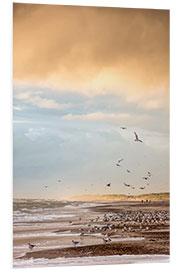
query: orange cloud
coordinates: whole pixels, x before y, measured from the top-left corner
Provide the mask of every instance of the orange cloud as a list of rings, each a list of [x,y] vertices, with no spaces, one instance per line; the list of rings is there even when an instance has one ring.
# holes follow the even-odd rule
[[[92,95],[112,91],[123,95],[128,98],[132,95],[132,98],[141,99],[141,95],[152,95],[160,90],[164,95],[168,96],[169,86],[169,10],[151,10],[116,8],[68,6],[46,5],[20,4],[14,4],[13,35],[13,66],[14,80],[16,81],[49,85],[57,88],[77,91]],[[151,102],[149,106],[156,106],[155,102]]]

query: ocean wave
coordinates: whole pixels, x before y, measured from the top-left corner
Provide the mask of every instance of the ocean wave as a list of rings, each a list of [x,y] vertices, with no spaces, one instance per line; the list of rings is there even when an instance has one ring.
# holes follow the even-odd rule
[[[16,212],[13,217],[13,219],[14,223],[27,222],[34,222],[50,220],[55,220],[61,218],[67,218],[76,216],[76,214],[50,214],[44,215],[46,214],[41,215],[35,214],[36,215],[28,214],[27,214],[19,212],[18,213]]]
[[[16,211],[22,211],[22,210],[26,211],[40,208],[42,209],[51,208],[49,209],[59,208],[57,209],[62,208],[69,204],[71,204],[71,202],[64,201],[48,200],[41,200],[33,199],[35,200],[30,199],[24,200],[26,199],[20,200],[22,199],[15,199],[13,202],[13,210]]]

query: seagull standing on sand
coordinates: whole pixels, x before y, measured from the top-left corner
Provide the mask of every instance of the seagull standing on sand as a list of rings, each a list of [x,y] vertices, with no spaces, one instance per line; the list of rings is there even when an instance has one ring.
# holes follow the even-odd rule
[[[75,246],[79,244],[79,241],[76,241],[72,240],[72,242],[74,245]]]
[[[143,143],[143,141],[138,138],[138,136],[136,132],[134,132],[135,136],[135,140],[133,140],[139,142]]]
[[[110,238],[104,239],[106,238],[102,238],[104,243],[110,242],[112,240]]]
[[[31,251],[36,245],[35,245],[28,243],[28,246]]]

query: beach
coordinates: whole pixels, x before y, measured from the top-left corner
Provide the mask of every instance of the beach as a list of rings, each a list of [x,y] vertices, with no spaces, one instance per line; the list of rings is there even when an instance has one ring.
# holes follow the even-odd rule
[[[148,202],[134,201],[66,201],[44,200],[27,200],[14,200],[14,214],[13,219],[14,223],[13,244],[13,249],[14,267],[28,267],[48,265],[49,266],[78,265],[111,264],[155,262],[169,262],[169,201],[152,201]],[[29,249],[28,243],[36,245],[32,250]],[[71,241],[75,241],[75,244]]]

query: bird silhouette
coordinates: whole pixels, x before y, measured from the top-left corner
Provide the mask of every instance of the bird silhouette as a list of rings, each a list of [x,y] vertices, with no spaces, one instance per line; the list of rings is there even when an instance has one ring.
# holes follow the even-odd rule
[[[139,187],[139,189],[143,189],[142,190],[146,188],[144,187]]]
[[[123,184],[127,187],[130,187],[131,185],[125,183]]]
[[[108,183],[106,186],[110,187],[111,185],[111,183]]]
[[[74,245],[75,247],[78,243],[79,245],[79,241],[76,241],[72,240],[72,242]]]
[[[119,163],[124,160],[123,158],[119,160],[118,159],[118,163]]]
[[[136,132],[134,132],[135,136],[135,140],[133,140],[139,142],[143,143],[143,141],[138,138],[138,136]]]
[[[28,243],[28,246],[31,251],[36,245],[35,245]]]
[[[143,179],[148,180],[150,178],[148,177],[142,177]]]
[[[119,127],[124,130],[128,128],[125,127]]]

